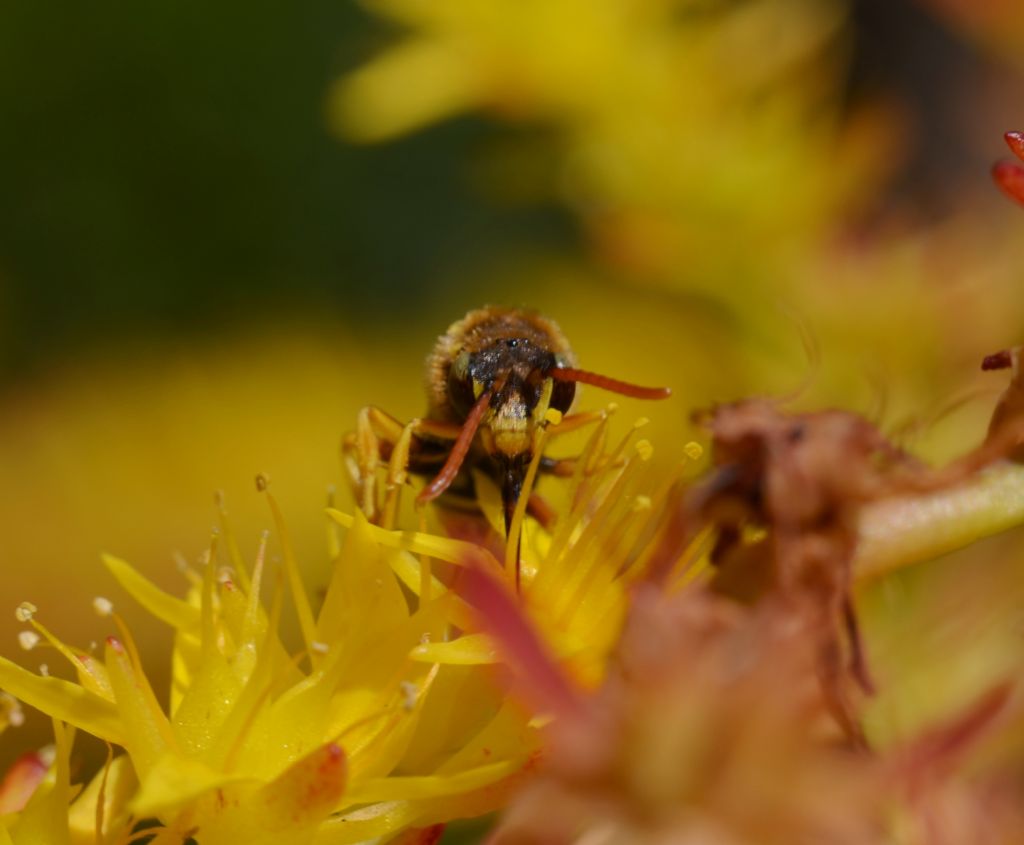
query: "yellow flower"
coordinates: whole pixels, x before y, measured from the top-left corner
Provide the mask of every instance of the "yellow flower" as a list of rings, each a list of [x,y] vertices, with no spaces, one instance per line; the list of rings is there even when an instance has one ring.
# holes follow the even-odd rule
[[[119,633],[108,638],[102,659],[63,643],[37,619],[36,607],[23,603],[18,616],[72,663],[77,682],[33,673],[0,658],[0,686],[18,699],[128,751],[114,760],[71,805],[70,813],[55,814],[54,807],[69,804],[68,788],[46,790],[53,831],[43,842],[112,842],[142,819],[159,820],[158,841],[180,842],[195,834],[202,843],[353,843],[494,809],[533,750],[521,733],[523,719],[480,679],[459,666],[442,666],[415,653],[423,644],[443,640],[448,624],[465,619],[465,607],[437,581],[429,598],[412,609],[399,582],[404,579],[419,587],[419,563],[404,551],[382,543],[364,519],[356,516],[337,555],[319,612],[312,612],[280,513],[270,494],[284,561],[273,582],[269,612],[260,601],[267,575],[265,538],[250,574],[240,557],[226,522],[223,541],[214,544],[184,601],[162,591],[126,563],[109,555],[103,559],[110,573],[141,605],[175,630],[171,703],[165,711],[154,694],[130,632],[106,598],[94,601],[100,615],[110,615]],[[278,635],[286,581],[302,633],[303,650],[290,656]],[[14,843],[35,842],[33,802],[8,825]],[[58,760],[65,760],[71,733],[57,728]],[[217,546],[226,546],[231,566],[218,568]],[[56,784],[67,783],[67,770],[58,762]]]
[[[573,207],[605,259],[660,284],[706,284],[709,295],[728,297],[741,273],[700,281],[708,269],[729,271],[742,263],[732,246],[740,241],[766,277],[768,259],[789,260],[836,220],[836,210],[870,187],[881,134],[872,127],[843,134],[840,116],[841,64],[834,46],[842,37],[847,17],[844,3],[772,0],[744,3],[695,3],[690,0],[555,0],[524,2],[501,0],[375,0],[370,7],[404,26],[405,37],[339,82],[330,102],[331,116],[342,135],[365,141],[385,140],[467,111],[482,110],[509,121],[553,128],[555,173],[548,166],[535,181]],[[522,191],[524,169],[519,162],[496,180],[504,193]]]
[[[550,534],[522,517],[545,442],[539,442],[509,537],[521,537],[521,587],[517,597],[546,643],[581,684],[594,687],[603,677],[607,656],[617,637],[625,614],[629,586],[646,573],[648,559],[654,553],[675,473],[669,473],[658,489],[650,489],[652,446],[644,439],[631,445],[632,435],[647,422],[641,418],[619,442],[607,446],[610,412],[605,412],[594,428],[563,494],[566,504]],[[379,543],[399,551],[412,552],[459,566],[478,560],[491,571],[502,573],[511,591],[515,589],[515,545],[509,543],[502,562],[486,549],[466,541],[413,532],[395,532],[372,526],[367,528]],[[442,665],[489,665],[500,661],[487,634],[466,632],[455,638],[424,643],[413,651],[414,659]],[[500,495],[492,481],[479,472],[473,476],[483,513],[498,537],[506,534]],[[454,627],[464,630],[474,622],[460,598],[460,615],[448,618]],[[354,518],[333,509],[328,513],[344,527],[357,524]],[[406,583],[414,590],[422,589],[409,559]],[[683,467],[700,457],[701,447],[692,443]],[[444,585],[435,580],[431,589],[445,591]]]
[[[651,444],[628,435],[609,445],[609,413],[597,422],[564,490],[566,502],[550,534],[522,519],[528,494],[521,496],[511,537],[522,527],[520,592],[516,593],[516,554],[510,543],[501,562],[490,551],[464,541],[418,531],[389,531],[330,507],[329,517],[346,528],[343,543],[331,533],[332,569],[317,610],[304,585],[282,514],[268,492],[282,562],[275,569],[264,536],[251,569],[242,559],[226,515],[199,572],[185,568],[191,583],[185,599],[166,593],[122,560],[106,555],[105,566],[126,592],[175,632],[170,700],[166,708],[157,701],[130,630],[106,598],[94,599],[94,609],[116,627],[101,656],[66,645],[40,620],[37,607],[25,601],[15,614],[30,627],[22,642],[49,645],[70,662],[76,681],[35,673],[0,658],[0,689],[54,717],[54,762],[42,779],[39,765],[2,821],[1,843],[124,844],[145,824],[159,843],[311,843],[319,845],[388,841],[398,835],[501,808],[532,773],[532,764],[546,749],[542,726],[582,695],[608,684],[610,663],[637,584],[668,548],[674,559],[657,561],[670,594],[703,577],[705,536],[686,549],[672,542],[680,472],[660,472],[660,486],[651,486]],[[443,582],[434,572],[434,561],[481,567],[504,580],[505,606],[519,609],[481,624],[474,603],[474,568]],[[80,793],[70,783],[69,754],[76,728],[123,748]],[[951,507],[979,506],[967,533],[987,533],[1006,524],[990,518],[994,505],[976,492],[963,492]],[[476,479],[484,514],[499,534],[505,529],[499,494],[481,477]],[[491,667],[505,660],[517,675],[534,680],[509,698],[493,683]],[[279,635],[286,592],[298,621],[303,645],[291,655]],[[504,637],[522,648],[500,651],[493,635],[500,620],[524,620],[530,635]],[[656,749],[659,726],[673,722],[649,719],[650,747]],[[526,485],[528,492],[544,447],[543,432]],[[908,507],[935,523],[938,518],[916,501]],[[913,550],[896,543],[900,563],[913,558]],[[686,466],[700,458],[700,446],[690,445]],[[660,763],[645,751],[640,771]],[[871,554],[886,556],[885,532]],[[991,487],[995,474],[977,482]],[[15,713],[8,698],[2,713]]]

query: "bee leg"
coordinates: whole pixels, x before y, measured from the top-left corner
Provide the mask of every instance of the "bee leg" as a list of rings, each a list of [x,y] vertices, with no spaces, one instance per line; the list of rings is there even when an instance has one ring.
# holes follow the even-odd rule
[[[573,477],[583,456],[578,455],[562,458],[554,458],[546,456],[542,458],[538,470],[539,472],[561,478]],[[609,463],[598,463],[583,472],[584,476],[591,476],[608,467],[622,467],[625,463],[625,458],[620,456]]]
[[[410,470],[416,471],[418,463],[415,454],[421,440],[444,441],[456,439],[462,428],[456,424],[430,420],[416,419],[405,425],[376,406],[366,406],[358,414],[356,431],[344,437],[342,448],[344,462],[360,508],[370,522],[388,527],[393,525],[397,511],[400,488],[405,482]],[[383,461],[387,461],[387,473],[383,505],[378,491],[377,472]]]
[[[531,493],[527,502],[527,513],[535,519],[541,526],[546,531],[550,532],[553,526],[557,516],[555,509],[542,497],[536,493]]]
[[[377,470],[382,454],[383,444],[393,443],[401,434],[401,424],[378,408],[368,406],[361,409],[357,417],[356,431],[346,437],[343,443],[343,454],[355,495],[360,508],[371,523],[377,523],[379,512],[377,485]]]
[[[409,455],[415,428],[418,420],[414,420],[404,426],[392,449],[388,465],[384,502],[380,525],[387,529],[393,528],[395,521],[402,486],[406,481],[408,475]]]
[[[579,456],[575,456],[566,458],[554,458],[547,456],[543,456],[540,460],[538,471],[542,473],[553,475],[557,477],[570,477],[574,474],[577,464],[580,459]]]

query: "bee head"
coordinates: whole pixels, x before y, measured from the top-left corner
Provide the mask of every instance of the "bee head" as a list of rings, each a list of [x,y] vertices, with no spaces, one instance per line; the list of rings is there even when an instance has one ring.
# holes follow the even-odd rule
[[[545,394],[545,380],[556,370],[565,367],[567,363],[564,357],[524,337],[511,336],[499,338],[482,348],[472,351],[463,349],[455,358],[449,371],[447,387],[450,402],[457,415],[464,419],[484,392],[491,392],[490,406],[497,417],[503,414],[516,418],[531,418]],[[571,408],[575,395],[575,383],[568,381],[555,381],[550,389],[549,406],[564,414]]]

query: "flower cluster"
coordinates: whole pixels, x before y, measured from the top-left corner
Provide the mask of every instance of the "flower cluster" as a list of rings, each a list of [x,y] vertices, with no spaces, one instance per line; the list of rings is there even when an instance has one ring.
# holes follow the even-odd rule
[[[114,627],[101,655],[66,644],[43,622],[39,607],[26,601],[16,609],[25,648],[49,646],[72,666],[73,682],[0,659],[0,725],[17,724],[22,701],[54,718],[54,747],[20,759],[0,785],[0,842],[126,845],[148,836],[158,843],[433,843],[446,822],[512,806],[496,833],[499,842],[710,842],[938,843],[926,834],[940,816],[958,831],[984,820],[1010,841],[1022,828],[1012,800],[1018,756],[1003,750],[966,781],[958,772],[1001,723],[1000,739],[1021,735],[1024,712],[999,683],[953,718],[908,742],[875,746],[860,734],[860,702],[844,698],[843,661],[858,675],[856,641],[848,590],[858,574],[922,559],[1024,519],[1021,468],[1010,464],[988,471],[926,471],[901,452],[880,463],[871,425],[846,413],[789,415],[755,400],[734,406],[740,420],[721,410],[712,428],[713,466],[700,480],[692,472],[703,450],[691,443],[683,468],[652,474],[650,442],[608,438],[610,413],[594,415],[596,423],[567,483],[565,504],[548,531],[517,516],[518,554],[424,531],[389,530],[332,507],[331,572],[319,601],[304,587],[281,510],[259,478],[275,524],[281,563],[274,565],[265,534],[251,567],[240,556],[227,514],[182,598],[166,593],[119,558],[105,556],[106,569],[127,593],[175,632],[170,701],[160,704],[130,629],[107,598],[94,599],[94,609]],[[1017,370],[989,440],[964,466],[979,467],[1018,447]],[[99,737],[112,748],[105,766],[83,789],[72,783],[71,747],[77,729]],[[484,476],[476,478],[481,515],[500,536],[504,517],[499,493]],[[863,506],[895,471],[905,492],[926,475],[931,492]],[[298,622],[302,645],[291,651],[279,633],[287,596]],[[834,631],[844,609],[848,651]],[[952,515],[963,529],[935,533]],[[872,446],[861,454],[851,445],[867,437]],[[851,489],[856,464],[865,476]]]
[[[0,658],[0,678],[7,721],[17,722],[17,698],[53,716],[58,739],[56,756],[29,758],[12,771],[0,797],[14,814],[5,822],[14,843],[32,842],[44,819],[48,842],[128,842],[141,828],[155,833],[158,842],[315,842],[324,845],[363,842],[414,831],[428,842],[443,821],[479,815],[502,805],[537,756],[540,741],[530,711],[504,700],[488,675],[498,658],[488,636],[477,632],[472,610],[458,593],[433,573],[439,561],[463,566],[469,554],[482,554],[495,572],[506,566],[471,543],[430,534],[389,531],[330,507],[331,520],[345,527],[344,543],[332,536],[333,571],[317,610],[303,584],[280,509],[269,492],[264,491],[276,523],[282,565],[271,575],[265,535],[251,567],[240,557],[227,515],[198,571],[186,569],[191,585],[184,599],[167,594],[118,557],[104,556],[105,567],[125,591],[175,632],[169,706],[159,704],[130,630],[107,598],[95,598],[94,609],[116,627],[100,656],[65,644],[43,623],[37,606],[25,601],[16,613],[29,627],[20,638],[27,649],[48,644],[72,665],[76,681],[35,673]],[[642,570],[668,488],[654,495],[640,493],[652,450],[647,442],[606,444],[610,414],[602,414],[568,489],[573,505],[550,536],[528,523],[522,547],[523,601],[580,684],[597,685],[625,611],[627,586]],[[79,795],[70,788],[69,753],[75,727],[123,748]],[[287,592],[304,639],[298,653],[288,651],[278,632]],[[497,491],[482,491],[486,514],[500,525]]]
[[[733,266],[736,242],[744,243],[760,267],[813,239],[834,216],[834,209],[870,184],[874,161],[841,130],[837,104],[826,103],[822,92],[840,79],[841,64],[832,58],[844,25],[843,3],[772,0],[748,4],[659,0],[653,2],[564,0],[541,3],[382,0],[371,7],[403,27],[402,39],[338,83],[331,109],[342,135],[364,141],[385,140],[467,111],[482,111],[505,121],[550,129],[554,141],[532,167],[519,150],[499,192],[552,192],[578,215],[597,252],[616,267],[672,285],[681,266],[690,267],[689,280]]]

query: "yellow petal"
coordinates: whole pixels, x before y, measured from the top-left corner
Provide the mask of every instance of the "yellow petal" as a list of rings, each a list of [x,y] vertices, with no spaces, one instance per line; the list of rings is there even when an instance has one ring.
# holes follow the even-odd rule
[[[299,568],[290,539],[288,529],[276,500],[270,493],[266,492],[267,501],[271,509],[282,551],[284,567],[306,649],[310,652],[310,658],[314,665],[317,661],[316,655],[311,648],[316,636],[314,618]]]
[[[474,615],[467,603],[448,589],[436,576],[431,576],[429,594],[432,600],[444,603],[445,616],[452,625],[462,630],[473,625]],[[422,582],[421,562],[408,552],[400,550],[386,550],[385,555],[388,563],[401,582],[415,595],[419,598]]]
[[[157,816],[182,806],[204,794],[226,785],[252,781],[252,777],[215,771],[198,760],[171,753],[165,753],[158,757],[149,768],[131,805],[132,812],[137,817]]]
[[[79,683],[88,690],[112,702],[113,697],[105,669],[101,662],[95,659],[91,655],[75,650],[68,646],[37,620],[33,618],[31,624],[48,642],[70,662],[76,673]]]
[[[423,126],[466,109],[478,96],[478,77],[455,50],[430,40],[407,42],[361,68],[339,83],[331,95],[331,118],[338,131],[351,138],[363,141],[379,141]]]
[[[30,672],[5,658],[0,657],[0,688],[29,705],[55,718],[76,726],[89,733],[114,744],[124,744],[125,732],[121,718],[115,705],[78,685],[55,677],[43,677]]]
[[[494,783],[520,768],[519,763],[506,760],[450,775],[408,776],[395,776],[371,779],[358,786],[354,786],[345,796],[346,805],[402,800],[420,800],[461,794]]]
[[[487,725],[466,742],[444,763],[436,768],[436,773],[440,775],[452,774],[486,765],[496,760],[518,760],[522,766],[528,757],[540,747],[540,739],[538,733],[527,725],[524,713],[515,705],[505,703]]]
[[[203,655],[199,670],[192,677],[189,687],[182,697],[173,717],[174,732],[180,742],[183,753],[198,754],[207,749],[215,739],[225,720],[231,712],[244,685],[235,672],[231,662],[215,648]]]
[[[382,553],[380,535],[391,533],[375,531],[362,514],[358,513],[346,535],[341,553],[337,560],[318,620],[315,635],[318,640],[354,653],[362,650],[404,623],[409,617],[408,605],[394,574]]]
[[[521,772],[467,793],[418,801],[398,801],[375,804],[344,814],[330,817],[320,825],[313,840],[313,845],[354,845],[379,837],[384,837],[408,827],[422,827],[459,818],[470,818],[483,815],[505,805],[511,795],[522,786],[524,776]]]
[[[54,720],[54,728],[56,751],[52,777],[37,789],[20,815],[11,832],[16,845],[70,845],[70,839],[67,810],[71,797],[69,758],[74,729],[68,728],[58,720]]]
[[[492,642],[486,634],[468,634],[446,642],[432,642],[416,646],[410,654],[411,658],[421,662],[458,665],[480,665],[498,662],[498,658]]]
[[[453,564],[464,565],[467,559],[484,560],[497,572],[502,572],[503,568],[491,554],[476,544],[416,531],[391,531],[368,524],[367,528],[377,543],[390,548],[405,550],[417,554],[424,554]],[[329,516],[344,527],[352,527],[356,518],[330,507],[327,511]]]
[[[137,787],[137,780],[128,756],[122,754],[111,761],[109,766],[100,771],[74,801],[68,815],[72,845],[94,845],[97,841],[97,808],[102,790],[103,800],[103,832],[114,830],[126,819],[128,802]]]
[[[316,827],[328,816],[343,794],[346,774],[345,757],[338,745],[328,744],[317,749],[290,767],[272,782],[260,788],[250,790],[228,787],[212,796],[205,806],[194,814],[195,825],[201,830],[202,845],[304,845],[309,842]]]
[[[163,591],[135,570],[131,565],[120,559],[105,553],[101,558],[107,568],[124,589],[150,613],[178,630],[190,630],[197,629],[200,621],[198,610],[185,602]]]
[[[124,736],[121,743],[128,749],[137,772],[143,780],[157,759],[176,743],[166,716],[160,708],[144,674],[137,670],[124,647],[116,638],[108,638],[105,657]]]
[[[405,775],[432,773],[456,751],[466,746],[493,720],[504,700],[504,696],[487,672],[481,672],[477,666],[443,665],[438,667],[438,672],[424,705],[413,740],[394,772]],[[466,761],[464,769],[504,759],[488,749],[488,754]]]
[[[382,777],[392,772],[411,745],[429,692],[437,675],[438,666],[424,673],[413,675],[413,679],[404,683],[412,685],[396,691],[393,698],[385,707],[386,718],[369,721],[361,730],[350,730],[342,734],[342,741],[349,753],[351,783],[356,784],[377,777]],[[408,695],[416,696],[411,703],[406,699]]]
[[[271,783],[261,789],[257,799],[264,806],[257,812],[260,822],[272,831],[295,825],[296,820],[300,820],[300,826],[311,826],[327,816],[338,803],[344,793],[347,772],[345,755],[340,747],[333,743],[327,743],[290,767]]]
[[[51,761],[43,752],[27,752],[14,761],[0,779],[0,817],[12,813],[20,812],[43,781],[50,769]]]

